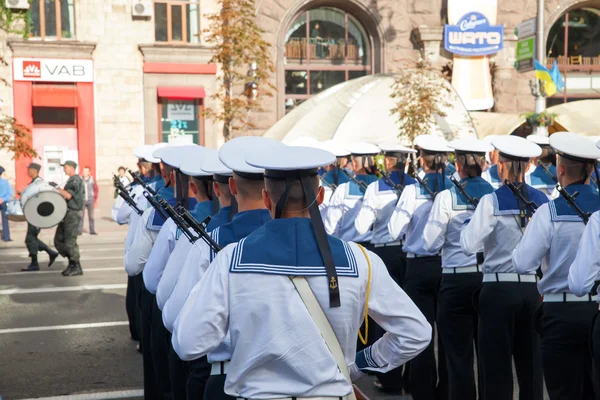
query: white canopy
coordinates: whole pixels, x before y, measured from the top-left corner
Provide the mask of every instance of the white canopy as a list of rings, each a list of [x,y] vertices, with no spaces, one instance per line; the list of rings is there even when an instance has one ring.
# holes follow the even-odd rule
[[[390,97],[394,80],[394,74],[379,74],[366,76],[339,84],[307,100],[280,120],[264,134],[265,137],[274,138],[288,144],[300,137],[310,136],[320,141],[334,138],[345,142],[362,140],[377,144],[396,139],[399,133],[396,117],[390,114],[396,100]],[[452,89],[448,101],[452,106],[446,111],[447,117],[437,117],[437,124],[433,125],[430,132],[422,132],[441,136],[448,140],[460,137],[476,136],[468,111]],[[440,85],[451,87],[447,81],[440,77]]]

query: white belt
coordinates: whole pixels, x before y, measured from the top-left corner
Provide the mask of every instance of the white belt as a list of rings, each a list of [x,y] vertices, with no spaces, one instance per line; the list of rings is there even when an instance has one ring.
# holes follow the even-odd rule
[[[592,302],[596,301],[597,296],[593,296],[589,294],[579,297],[574,294],[570,293],[554,293],[550,294],[545,294],[543,297],[543,302],[559,303],[564,302]]]
[[[341,396],[339,397],[291,397],[272,399],[268,399],[271,400],[348,400],[348,396]],[[257,400],[255,399],[241,398],[237,398],[237,400]]]
[[[228,373],[230,362],[228,361],[224,361],[226,362],[216,362],[211,364],[211,371],[210,376],[217,375],[225,375]]]
[[[414,253],[407,253],[406,257],[409,258],[422,258],[435,257],[439,257],[440,255],[441,254],[425,255],[418,255]]]
[[[485,273],[483,277],[483,282],[510,282],[533,283],[537,283],[537,275],[522,275],[515,273]]]
[[[387,247],[398,246],[402,246],[402,242],[400,241],[396,241],[394,242],[382,244],[374,244],[375,249],[376,248]]]
[[[478,265],[474,265],[472,266],[462,267],[442,268],[442,273],[445,274],[453,274],[472,273],[481,272],[481,267]]]

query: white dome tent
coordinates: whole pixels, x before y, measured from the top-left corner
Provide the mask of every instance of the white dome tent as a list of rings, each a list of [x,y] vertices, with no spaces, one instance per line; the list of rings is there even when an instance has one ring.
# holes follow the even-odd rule
[[[396,116],[389,114],[396,100],[390,97],[394,80],[394,74],[379,74],[362,77],[342,83],[310,98],[280,120],[263,135],[289,144],[300,137],[310,136],[321,142],[330,139],[334,139],[345,142],[362,140],[377,144],[396,139],[399,133]],[[447,141],[455,138],[477,136],[469,114],[457,94],[452,89],[448,101],[451,105],[446,112],[446,117],[437,117],[437,124],[432,124],[431,132],[422,132],[443,136]],[[448,81],[440,77],[440,85],[451,87]]]

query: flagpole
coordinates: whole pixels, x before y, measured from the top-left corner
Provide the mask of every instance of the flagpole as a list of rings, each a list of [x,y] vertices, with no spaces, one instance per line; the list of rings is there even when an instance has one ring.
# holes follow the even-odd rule
[[[544,0],[537,0],[537,15],[536,54],[536,58],[540,64],[546,66],[545,53],[545,45],[544,22]],[[537,94],[535,104],[535,112],[538,113],[544,112],[546,109],[546,98],[542,95],[540,85],[540,81],[536,78]]]

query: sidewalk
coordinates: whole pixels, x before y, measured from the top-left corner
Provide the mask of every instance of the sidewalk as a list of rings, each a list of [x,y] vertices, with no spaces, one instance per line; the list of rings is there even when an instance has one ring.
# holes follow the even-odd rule
[[[111,182],[99,182],[99,193],[98,206],[95,211],[95,221],[97,236],[93,236],[89,235],[88,215],[85,216],[84,227],[84,234],[79,236],[78,243],[81,245],[92,243],[99,244],[123,243],[127,232],[127,225],[120,226],[111,219],[111,208],[114,202],[114,189]],[[11,222],[9,223],[12,242],[6,242],[0,241],[0,257],[4,248],[22,248],[26,251],[24,242],[26,234],[27,226],[27,222]],[[53,239],[56,227],[48,229],[43,229],[38,237],[53,248]]]

